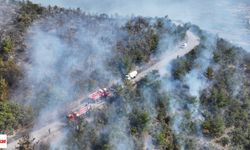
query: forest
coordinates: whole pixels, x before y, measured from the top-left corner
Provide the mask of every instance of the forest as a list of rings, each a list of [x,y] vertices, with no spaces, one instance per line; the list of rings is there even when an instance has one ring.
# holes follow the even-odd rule
[[[88,14],[79,9],[66,9],[55,6],[44,7],[27,1],[9,3],[16,11],[12,22],[7,24],[5,30],[1,27],[0,48],[0,119],[1,133],[11,134],[15,131],[32,125],[47,106],[53,104],[61,106],[81,93],[85,93],[113,80],[119,80],[119,82],[112,85],[113,96],[106,99],[107,105],[102,109],[95,110],[88,114],[88,118],[93,118],[91,122],[87,121],[84,117],[80,117],[76,122],[67,122],[67,133],[63,142],[66,149],[96,149],[100,150],[119,149],[134,149],[138,150],[146,148],[167,150],[178,149],[218,149],[222,148],[237,149],[250,149],[250,122],[249,118],[250,96],[250,54],[243,49],[234,45],[223,39],[200,29],[198,26],[188,23],[181,25],[175,25],[169,17],[151,18],[138,16],[125,19],[104,14]],[[37,90],[32,99],[31,105],[27,105],[26,100],[13,98],[15,91],[21,89],[25,92],[29,92],[22,84],[25,78],[25,70],[23,64],[35,61],[29,58],[29,47],[26,36],[34,24],[41,28],[43,33],[56,30],[53,34],[66,43],[69,48],[60,51],[68,58],[81,56],[79,64],[85,69],[74,68],[67,69],[67,62],[60,58],[57,63],[55,78],[50,76],[35,82],[34,86],[42,85],[46,88]],[[164,41],[165,50],[185,39],[185,35],[188,29],[200,38],[200,44],[185,56],[179,57],[171,63],[170,76],[161,76],[157,70],[153,71],[144,78],[135,84],[125,79],[125,75],[136,68],[146,65],[163,53],[162,45]],[[51,149],[50,143],[42,143],[36,144],[31,137],[25,135],[16,149]],[[61,78],[71,82],[70,87],[73,91],[66,89],[61,91],[73,94],[63,97],[65,93],[57,95],[57,89],[50,88],[53,84],[58,85],[60,90],[64,85],[58,84]],[[91,45],[87,36],[93,38],[97,37],[102,46],[111,50],[107,52],[101,48],[97,55],[93,49],[100,49]],[[101,60],[95,60],[95,54],[99,57],[103,56]],[[102,30],[110,30],[104,34]],[[83,32],[78,28],[84,28]],[[64,49],[64,45],[59,48]]]

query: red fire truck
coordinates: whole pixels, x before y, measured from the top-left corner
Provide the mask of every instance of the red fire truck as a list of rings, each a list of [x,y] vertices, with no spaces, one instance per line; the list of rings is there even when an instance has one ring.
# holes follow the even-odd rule
[[[109,96],[110,94],[106,88],[102,88],[104,89],[100,89],[92,93],[88,96],[89,98],[95,101],[101,98]]]
[[[91,106],[90,105],[86,105],[82,107],[78,110],[73,112],[72,112],[67,115],[68,120],[72,121],[76,120],[76,118],[87,113],[91,108]]]
[[[67,117],[69,121],[73,121],[80,116],[86,114],[90,110],[92,105],[94,104],[92,103],[93,104],[89,103],[88,101],[88,103],[81,107],[79,110],[75,111],[72,112],[67,115]],[[104,98],[111,95],[108,91],[107,88],[102,88],[104,89],[100,89],[92,93],[87,97],[92,100],[94,103],[101,98]],[[86,101],[85,102],[86,104]]]

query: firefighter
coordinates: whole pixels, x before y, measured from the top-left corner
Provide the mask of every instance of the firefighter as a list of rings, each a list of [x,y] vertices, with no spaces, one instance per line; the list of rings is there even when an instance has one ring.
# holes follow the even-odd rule
[[[48,130],[49,134],[51,133],[50,127]]]

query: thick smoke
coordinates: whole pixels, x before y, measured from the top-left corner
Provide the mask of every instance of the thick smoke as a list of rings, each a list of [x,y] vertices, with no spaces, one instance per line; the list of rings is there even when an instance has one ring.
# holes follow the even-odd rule
[[[128,122],[129,122],[128,118],[123,116],[122,118],[116,120],[116,122],[111,122],[110,126],[110,139],[109,137],[110,142],[109,142],[113,150],[133,150],[134,148],[134,141],[132,139],[131,135],[128,135]]]
[[[249,39],[250,39],[249,32],[249,26],[250,28],[249,19],[250,19],[249,8],[250,2],[246,0],[241,0],[237,1],[231,0],[223,0],[219,1],[213,0],[208,1],[192,0],[183,0],[179,1],[165,0],[159,0],[153,1],[149,0],[139,1],[132,1],[122,0],[118,1],[110,0],[105,0],[100,2],[96,0],[56,0],[52,1],[46,0],[31,0],[36,3],[41,3],[44,5],[57,5],[63,7],[78,8],[78,7],[87,12],[115,14],[116,13],[123,15],[133,15],[131,14],[146,16],[163,16],[168,15],[172,18],[176,20],[180,20],[184,22],[191,22],[198,25],[202,28],[209,31],[219,35],[241,46],[247,50],[250,50]],[[140,9],[137,7],[140,6]]]
[[[79,16],[74,14],[68,13],[47,18],[33,24],[28,31],[28,34],[26,38],[26,45],[28,46],[29,58],[29,64],[26,64],[25,84],[27,84],[29,95],[23,98],[26,101],[27,105],[32,105],[39,117],[36,121],[34,128],[36,129],[52,122],[60,121],[72,108],[67,110],[67,105],[83,95],[88,95],[87,93],[97,89],[99,87],[103,87],[108,85],[110,81],[116,81],[117,79],[111,72],[107,66],[108,59],[112,58],[112,47],[114,46],[116,39],[116,31],[119,26],[117,22],[110,20],[103,21],[102,19],[91,19],[83,15],[82,18]],[[53,148],[57,147],[55,143],[62,144],[58,141],[55,141]]]
[[[111,81],[118,80],[113,75],[107,66],[107,60],[112,57],[112,48],[115,43],[118,36],[116,31],[120,26],[114,21],[100,21],[95,18],[81,19],[73,15],[61,15],[53,17],[47,18],[34,24],[30,29],[26,41],[30,55],[30,64],[27,65],[27,76],[26,80],[30,91],[28,97],[25,97],[27,104],[31,105],[38,110],[38,118],[35,124],[35,129],[53,120],[59,120],[62,116],[62,109],[69,102],[73,101],[82,94],[86,94],[100,86],[105,86]],[[195,0],[182,2],[164,2],[160,0],[153,2],[145,0],[145,3],[139,2],[122,2],[104,1],[100,2],[92,1],[58,1],[40,1],[45,4],[73,7],[80,7],[88,12],[107,13],[111,14],[118,13],[124,15],[139,14],[137,15],[160,16],[167,14],[171,17],[185,21],[191,21],[210,31],[223,34],[228,38],[236,41],[242,40],[242,36],[237,36],[225,35],[229,30],[238,34],[235,35],[245,35],[242,30],[247,28],[241,28],[238,32],[235,28],[245,27],[245,22],[238,18],[236,14],[231,14],[233,8],[227,9],[232,2],[221,2],[217,3],[213,1],[201,3]],[[191,120],[195,123],[196,129],[196,135],[202,136],[200,125],[202,118],[199,101],[200,91],[207,87],[208,84],[203,73],[211,63],[211,58],[214,47],[209,47],[215,41],[207,41],[208,43],[203,51],[194,62],[197,65],[187,74],[183,78],[184,83],[189,89],[185,91],[179,90],[184,84],[167,77],[163,79],[166,86],[166,90],[171,94],[169,110],[172,120],[172,129],[176,135],[183,135],[183,139],[189,132],[185,127],[187,119],[185,114],[190,114]],[[134,142],[131,135],[127,135],[128,121],[127,117],[116,119],[116,122],[112,122],[112,116],[117,117],[113,110],[109,123],[105,130],[111,131],[109,142],[113,149],[134,149]],[[141,107],[145,109],[149,113],[151,118],[155,118],[156,114],[154,98],[150,89],[144,88],[141,93],[144,97],[144,101]],[[146,136],[144,143],[145,147],[153,148],[151,136]],[[167,37],[161,40],[160,46],[164,49],[168,49],[165,44],[168,40],[171,44],[172,40]],[[190,99],[185,99],[184,94],[195,97],[195,102],[187,103]],[[204,12],[204,7],[213,8],[213,12]],[[54,141],[55,145],[51,148],[59,148],[56,146],[62,143],[60,141]],[[184,147],[184,140],[179,140],[180,145]],[[216,16],[214,20],[208,19],[210,15]],[[139,3],[142,9],[137,9]],[[226,6],[221,11],[220,6]],[[197,10],[193,10],[194,6],[197,6]],[[177,11],[177,7],[182,9]],[[218,28],[221,24],[222,28]],[[244,40],[248,38],[244,36]]]
[[[200,101],[201,91],[208,87],[210,84],[205,75],[208,67],[218,68],[213,64],[213,52],[215,49],[214,44],[215,46],[217,37],[210,35],[206,35],[206,40],[202,40],[200,44],[203,45],[197,49],[196,48],[197,58],[193,61],[192,68],[181,80],[175,80],[171,77],[166,77],[161,80],[165,84],[165,89],[170,95],[169,108],[168,112],[169,112],[172,119],[172,128],[175,134],[178,138],[178,143],[181,149],[185,149],[185,141],[189,139],[193,139],[195,137],[202,138],[202,141],[197,143],[202,147],[202,142],[207,143],[203,137],[201,129],[201,124],[204,119],[202,115],[202,111]],[[173,65],[169,64],[167,68],[169,72],[171,72]],[[190,128],[190,124],[194,124],[192,128]]]

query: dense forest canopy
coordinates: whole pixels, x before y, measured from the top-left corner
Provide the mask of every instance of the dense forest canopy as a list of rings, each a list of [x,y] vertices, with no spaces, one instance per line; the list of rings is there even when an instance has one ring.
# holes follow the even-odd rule
[[[106,99],[107,104],[104,108],[91,111],[87,116],[93,120],[89,121],[83,117],[78,118],[75,122],[67,122],[65,136],[61,142],[56,144],[44,143],[35,143],[32,137],[26,136],[20,141],[18,149],[28,149],[34,145],[39,149],[63,148],[68,149],[176,149],[250,149],[250,124],[249,120],[250,86],[250,54],[243,49],[235,46],[221,38],[203,31],[199,27],[189,23],[177,25],[167,17],[158,18],[109,16],[105,14],[88,14],[79,9],[66,9],[55,6],[44,7],[28,2],[21,2],[5,3],[6,7],[14,10],[12,20],[0,28],[1,33],[0,66],[0,120],[1,132],[9,134],[14,131],[29,126],[35,126],[42,122],[60,118],[65,115],[48,115],[52,112],[57,114],[66,113],[59,109],[64,108],[81,94],[86,94],[101,86],[107,85],[111,82],[116,81],[112,86],[113,96]],[[156,69],[135,84],[125,79],[125,75],[131,71],[149,64],[156,60],[167,51],[173,50],[173,46],[182,42],[185,38],[187,31],[191,31],[200,38],[200,44],[185,56],[179,57],[165,67],[170,73],[162,76]]]

